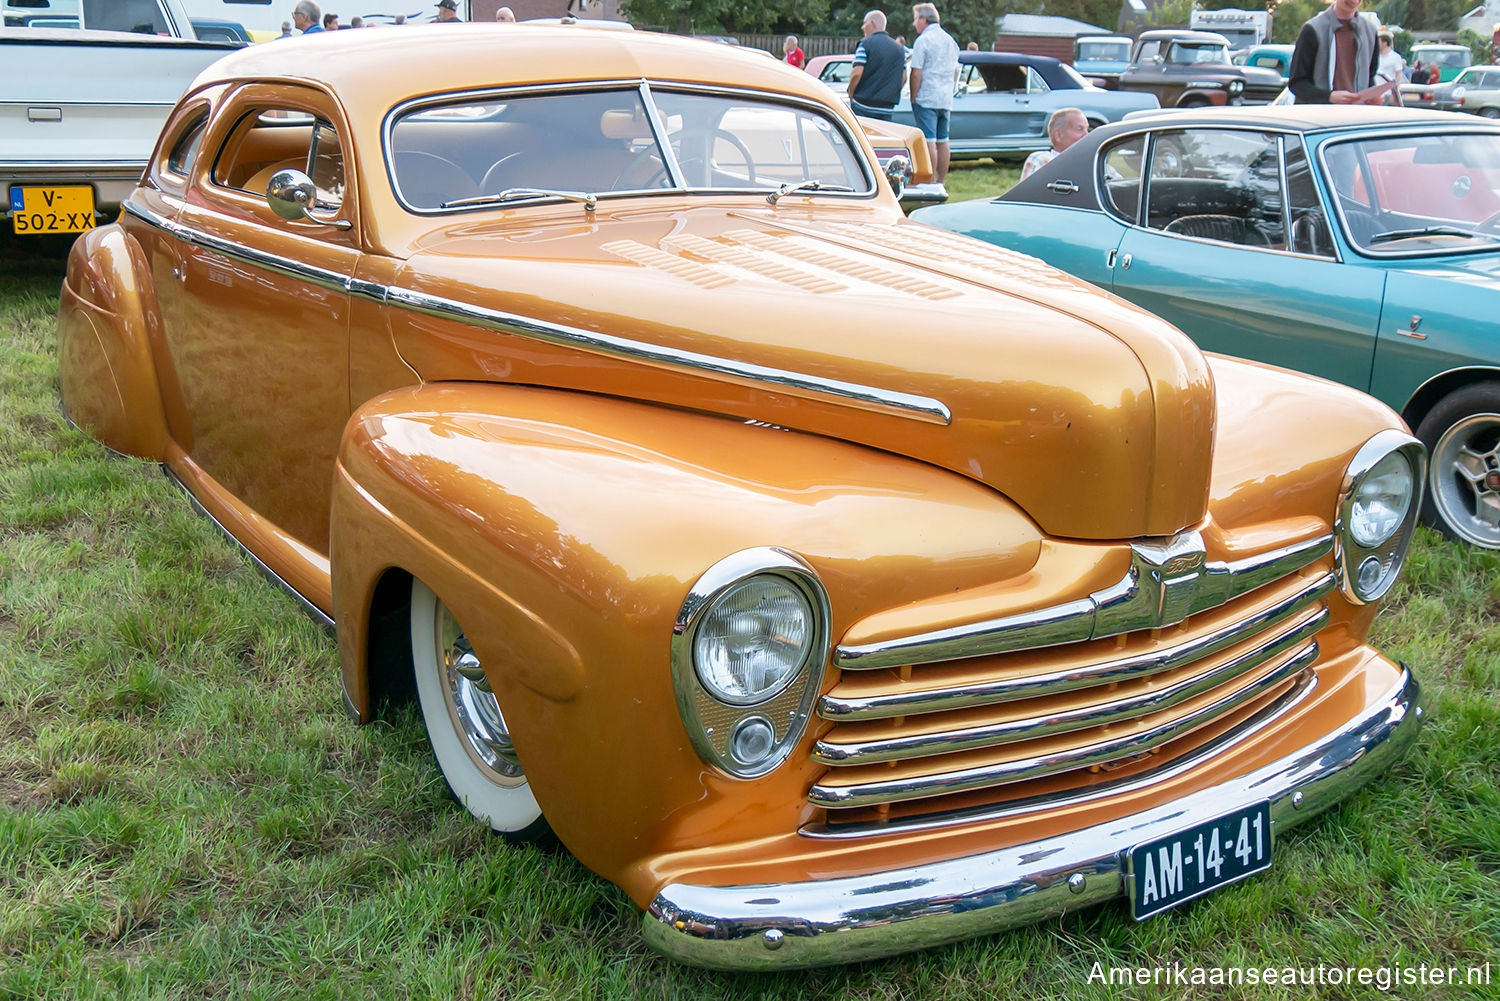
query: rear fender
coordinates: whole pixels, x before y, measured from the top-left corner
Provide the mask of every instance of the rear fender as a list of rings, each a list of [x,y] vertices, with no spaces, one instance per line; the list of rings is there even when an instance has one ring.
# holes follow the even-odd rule
[[[621,884],[642,904],[656,891],[649,857],[723,841],[787,836],[813,815],[806,789],[822,769],[809,760],[810,731],[780,769],[752,782],[732,779],[707,766],[694,751],[677,707],[669,656],[676,617],[694,581],[724,556],[757,546],[778,546],[800,554],[818,573],[831,597],[834,638],[871,613],[984,582],[1025,578],[1044,544],[1035,526],[1005,498],[962,476],[876,450],[771,426],[610,398],[525,387],[453,383],[402,389],[374,399],[357,411],[346,431],[335,481],[331,552],[334,602],[348,702],[365,719],[370,713],[371,609],[381,583],[400,570],[427,582],[455,614],[487,669],[538,801],[557,835],[585,864]]]
[[[116,452],[163,462],[170,437],[153,344],[161,343],[161,321],[150,269],[141,246],[116,223],[89,231],[79,237],[70,250],[67,275],[61,291],[58,326],[59,374],[64,411],[68,418]]]

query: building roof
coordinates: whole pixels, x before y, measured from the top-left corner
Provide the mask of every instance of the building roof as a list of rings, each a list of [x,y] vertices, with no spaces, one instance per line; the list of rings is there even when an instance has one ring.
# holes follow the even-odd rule
[[[1011,13],[997,17],[996,22],[999,33],[1007,35],[1022,35],[1055,36],[1074,38],[1085,35],[1110,34],[1106,29],[1071,18],[1056,16]]]

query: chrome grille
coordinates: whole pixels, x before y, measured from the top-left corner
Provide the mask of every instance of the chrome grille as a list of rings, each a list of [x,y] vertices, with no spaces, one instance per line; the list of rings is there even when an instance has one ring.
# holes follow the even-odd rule
[[[1209,564],[1196,532],[1168,540],[1135,546],[1131,570],[1118,585],[1052,608],[860,646],[840,647],[834,661],[845,670],[839,683],[820,700],[818,714],[833,724],[814,745],[813,759],[829,769],[810,791],[809,801],[828,810],[827,830],[844,823],[872,834],[886,821],[957,810],[1035,808],[1099,792],[1204,753],[1209,746],[1242,735],[1253,720],[1268,720],[1312,689],[1318,634],[1330,617],[1323,599],[1338,583],[1325,561],[1333,541],[1326,535],[1245,560]]]

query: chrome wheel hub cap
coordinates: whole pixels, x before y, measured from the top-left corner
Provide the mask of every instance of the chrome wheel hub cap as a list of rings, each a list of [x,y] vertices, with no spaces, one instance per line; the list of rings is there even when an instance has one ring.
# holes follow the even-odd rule
[[[1434,502],[1444,520],[1454,532],[1473,544],[1500,549],[1500,414],[1477,414],[1458,422],[1446,431],[1434,447],[1431,466],[1431,484]]]
[[[491,773],[497,782],[512,785],[524,780],[524,775],[496,698],[486,678],[480,661],[450,612],[439,601],[437,629],[438,654],[450,716],[473,756]]]

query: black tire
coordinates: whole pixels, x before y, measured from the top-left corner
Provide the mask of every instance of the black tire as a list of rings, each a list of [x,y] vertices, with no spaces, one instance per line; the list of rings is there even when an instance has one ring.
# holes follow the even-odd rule
[[[1429,450],[1429,469],[1421,519],[1450,538],[1488,549],[1500,549],[1500,383],[1486,382],[1460,388],[1442,399],[1430,410],[1418,426],[1417,435]]]
[[[1500,108],[1494,107],[1484,107],[1477,113],[1482,117],[1489,119],[1500,119]]]

